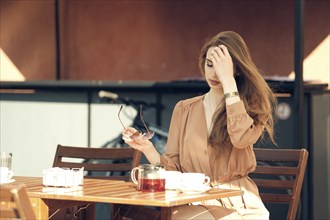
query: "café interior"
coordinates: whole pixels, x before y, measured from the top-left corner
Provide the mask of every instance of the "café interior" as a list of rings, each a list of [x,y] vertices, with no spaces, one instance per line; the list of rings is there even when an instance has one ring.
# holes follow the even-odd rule
[[[271,219],[330,219],[330,19],[330,6],[328,1],[318,0],[291,0],[275,1],[237,0],[233,1],[213,0],[178,1],[142,0],[105,1],[97,0],[72,1],[49,0],[0,0],[0,153],[9,153],[11,158],[11,169],[16,183],[25,183],[27,177],[44,177],[45,171],[54,167],[60,145],[97,149],[119,148],[122,141],[121,134],[124,126],[136,125],[141,113],[140,105],[144,106],[143,117],[149,128],[155,132],[154,141],[160,154],[165,153],[167,136],[173,109],[178,101],[206,93],[209,88],[198,68],[198,58],[200,50],[206,39],[222,31],[235,31],[243,37],[258,68],[276,95],[277,106],[273,113],[275,117],[275,135],[276,145],[267,141],[258,141],[254,147],[274,150],[289,149],[299,150],[305,149],[308,155],[298,190],[295,212],[292,218],[287,218],[289,205],[267,204]],[[108,205],[99,204],[94,207],[92,217],[88,215],[87,206],[82,208],[86,211],[85,216],[80,215],[78,219],[109,219],[109,212],[117,211],[118,205],[108,211]],[[138,204],[156,204],[146,202],[149,198],[134,194]],[[50,219],[65,219],[61,210],[57,213],[49,214]],[[170,219],[169,209],[161,208],[162,212],[160,219]],[[30,198],[40,196],[37,192],[27,187],[27,194]],[[142,155],[136,165],[147,163]],[[118,197],[104,201],[115,204]],[[92,182],[85,182],[84,187],[96,185]],[[172,204],[159,202],[159,206],[172,206]],[[118,120],[118,112],[122,105],[121,120]],[[208,193],[201,193],[196,201]],[[1,184],[1,188],[14,184]],[[46,201],[49,196],[37,201]],[[41,220],[43,215],[35,213]],[[74,219],[75,215],[66,219]]]

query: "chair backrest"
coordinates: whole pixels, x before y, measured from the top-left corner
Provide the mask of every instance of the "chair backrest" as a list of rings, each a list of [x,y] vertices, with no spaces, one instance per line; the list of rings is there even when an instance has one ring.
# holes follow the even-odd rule
[[[0,219],[6,218],[10,219],[17,218],[25,220],[26,219],[36,219],[34,211],[30,200],[28,196],[24,185],[6,185],[0,187],[1,188],[0,199],[1,200],[0,207]]]
[[[306,168],[308,156],[308,151],[305,149],[273,149],[255,148],[254,151],[256,155],[257,165],[256,169],[250,176],[258,186],[260,192],[260,196],[265,204],[270,203],[285,203],[289,205],[286,219],[291,220],[296,218],[304,176]]]
[[[107,179],[112,179],[130,181],[129,173],[133,168],[139,165],[141,158],[141,152],[130,147],[112,148],[98,148],[84,147],[66,146],[58,145],[57,148],[53,164],[53,167],[57,167],[78,168],[84,167],[84,169],[87,173],[85,177],[89,177]]]

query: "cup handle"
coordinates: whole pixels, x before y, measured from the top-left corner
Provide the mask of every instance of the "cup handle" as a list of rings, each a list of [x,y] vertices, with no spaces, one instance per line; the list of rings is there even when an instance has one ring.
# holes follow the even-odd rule
[[[9,170],[8,173],[8,177],[6,178],[11,179],[13,176],[13,171]]]
[[[210,177],[206,176],[205,175],[204,185],[208,185],[210,182]]]
[[[131,178],[134,184],[135,183],[137,186],[138,182],[136,178],[136,173],[135,175],[136,171],[140,168],[138,167],[136,167],[132,169],[131,174]]]

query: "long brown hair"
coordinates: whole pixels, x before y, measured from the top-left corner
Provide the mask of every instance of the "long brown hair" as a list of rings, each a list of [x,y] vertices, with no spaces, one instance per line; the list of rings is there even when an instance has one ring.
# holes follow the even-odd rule
[[[232,31],[226,31],[219,33],[211,39],[207,41],[200,52],[199,61],[199,67],[201,72],[205,77],[205,67],[206,55],[209,48],[214,46],[225,45],[228,49],[230,55],[231,55],[235,69],[235,73],[234,75],[237,85],[240,97],[244,104],[247,112],[254,121],[254,125],[264,125],[269,137],[274,144],[274,130],[273,132],[274,121],[272,111],[276,104],[276,101],[272,91],[267,84],[251,58],[248,47],[240,35]],[[227,129],[227,119],[226,108],[224,107],[217,110],[212,119],[213,123],[213,127],[209,137],[209,143],[213,146],[223,146],[224,142],[228,141],[229,137]],[[262,137],[264,137],[264,133],[263,131]]]

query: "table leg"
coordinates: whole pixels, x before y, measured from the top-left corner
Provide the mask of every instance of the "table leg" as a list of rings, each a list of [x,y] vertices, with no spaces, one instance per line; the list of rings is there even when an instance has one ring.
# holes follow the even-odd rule
[[[34,198],[30,198],[32,205],[34,211],[37,219],[42,220],[48,219],[49,217],[49,208],[45,201],[40,198],[38,198],[32,197]]]
[[[161,214],[160,219],[163,220],[167,220],[171,219],[172,213],[172,207],[161,207]]]

